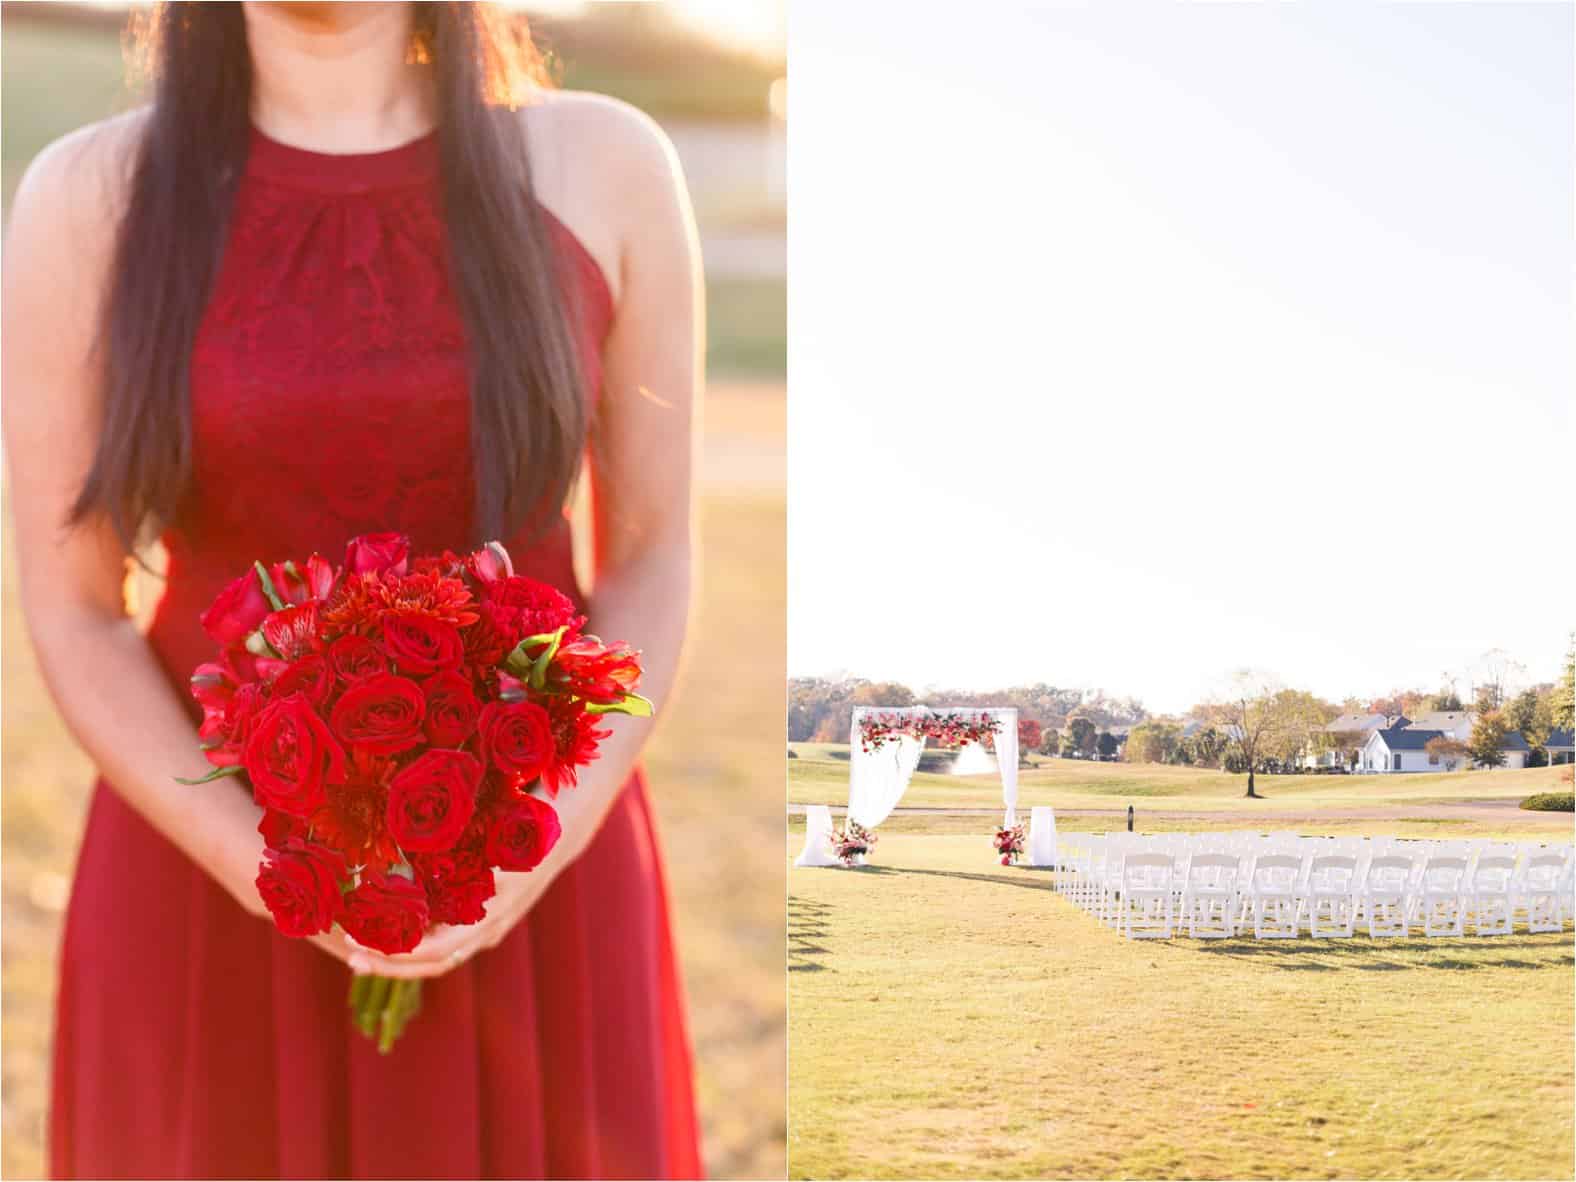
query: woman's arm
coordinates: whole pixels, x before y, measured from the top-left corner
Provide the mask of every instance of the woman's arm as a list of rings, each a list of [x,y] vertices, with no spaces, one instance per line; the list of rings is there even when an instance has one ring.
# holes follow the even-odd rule
[[[254,915],[267,915],[254,885],[262,849],[258,807],[232,783],[183,787],[174,776],[198,777],[210,768],[198,748],[196,729],[124,606],[127,558],[108,523],[95,520],[70,529],[65,520],[95,451],[100,432],[100,373],[90,353],[110,268],[118,206],[118,163],[137,127],[129,116],[77,132],[47,149],[30,166],[16,194],[6,238],[3,280],[3,425],[23,611],[45,680],[70,730],[107,779],[133,807]],[[342,959],[351,951],[343,934],[316,941]]]
[[[597,157],[615,171],[577,189],[617,199],[609,218],[617,229],[616,316],[604,353],[604,384],[589,451],[595,538],[595,574],[587,627],[607,641],[626,640],[643,652],[642,692],[656,703],[659,717],[676,678],[691,602],[693,539],[691,483],[704,336],[699,254],[687,196],[671,147],[653,123],[625,107],[586,96],[563,96],[592,108],[576,114],[577,132],[594,126]],[[360,951],[350,961],[359,971],[405,976],[430,976],[501,940],[563,870],[585,851],[621,792],[653,725],[650,720],[612,716],[599,759],[581,772],[578,786],[559,792],[556,802],[564,834],[549,857],[531,873],[497,873],[498,893],[481,924],[435,930],[410,954],[391,957]],[[580,137],[578,151],[591,147]]]

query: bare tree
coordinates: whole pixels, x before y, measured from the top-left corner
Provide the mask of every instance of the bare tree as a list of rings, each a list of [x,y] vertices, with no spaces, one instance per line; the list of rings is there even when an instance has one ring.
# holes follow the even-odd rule
[[[1481,711],[1498,710],[1505,704],[1512,686],[1525,675],[1525,667],[1510,656],[1504,649],[1494,649],[1485,653],[1479,658],[1474,667],[1475,695],[1477,708]]]
[[[1255,669],[1242,669],[1232,674],[1218,697],[1207,706],[1211,720],[1223,729],[1242,751],[1246,764],[1248,780],[1245,797],[1261,799],[1255,788],[1255,771],[1261,761],[1289,728],[1284,702],[1280,697],[1283,687],[1273,675]]]

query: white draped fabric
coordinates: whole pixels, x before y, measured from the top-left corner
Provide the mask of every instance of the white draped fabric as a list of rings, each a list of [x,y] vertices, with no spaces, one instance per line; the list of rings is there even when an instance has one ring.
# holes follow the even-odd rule
[[[867,714],[884,715],[986,714],[999,718],[1001,726],[995,737],[996,758],[1002,781],[1007,826],[1015,824],[1015,807],[1018,797],[1018,713],[1016,708],[931,708],[921,706],[896,708],[858,707],[853,712],[850,754],[849,817],[868,828],[875,828],[891,814],[908,786],[925,745],[924,741],[904,734],[882,744],[877,750],[865,752],[860,737],[860,722]]]
[[[1048,867],[1055,864],[1057,849],[1057,837],[1053,809],[1049,806],[1035,806],[1032,810],[1027,845],[1027,864],[1036,867]]]
[[[806,839],[804,848],[794,865],[814,867],[840,865],[829,848],[833,827],[829,805],[809,805],[806,809]]]
[[[1016,824],[1016,805],[1018,798],[1018,739],[1016,710],[1012,710],[1012,718],[1004,720],[1001,730],[995,737],[995,744],[1002,783],[1005,808],[1004,827],[1009,828]]]
[[[924,741],[904,734],[883,744],[878,751],[866,753],[861,752],[856,721],[851,760],[848,817],[869,829],[874,829],[888,817],[902,796],[915,770],[924,747]]]

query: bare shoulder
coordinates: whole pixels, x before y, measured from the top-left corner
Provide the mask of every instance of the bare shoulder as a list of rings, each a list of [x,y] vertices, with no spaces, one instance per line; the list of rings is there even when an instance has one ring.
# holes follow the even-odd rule
[[[14,199],[8,232],[8,248],[19,246],[16,235],[56,232],[86,237],[76,239],[78,247],[88,248],[113,235],[128,194],[136,152],[146,123],[147,108],[138,108],[76,129],[50,143],[34,157],[23,174]]]
[[[678,158],[666,133],[649,115],[621,100],[589,92],[549,91],[525,109],[533,163],[533,179],[539,200],[583,241],[610,275],[617,275],[629,253],[653,233],[661,234],[688,216],[688,201]]]

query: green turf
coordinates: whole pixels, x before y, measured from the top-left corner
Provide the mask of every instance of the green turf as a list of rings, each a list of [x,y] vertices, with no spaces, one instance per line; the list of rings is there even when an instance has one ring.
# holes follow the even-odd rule
[[[885,828],[872,868],[790,871],[790,1177],[986,1177],[1571,1178],[1574,958],[1570,934],[1388,942],[1127,942],[1050,892],[1046,873],[996,865],[985,836],[912,836]]]

